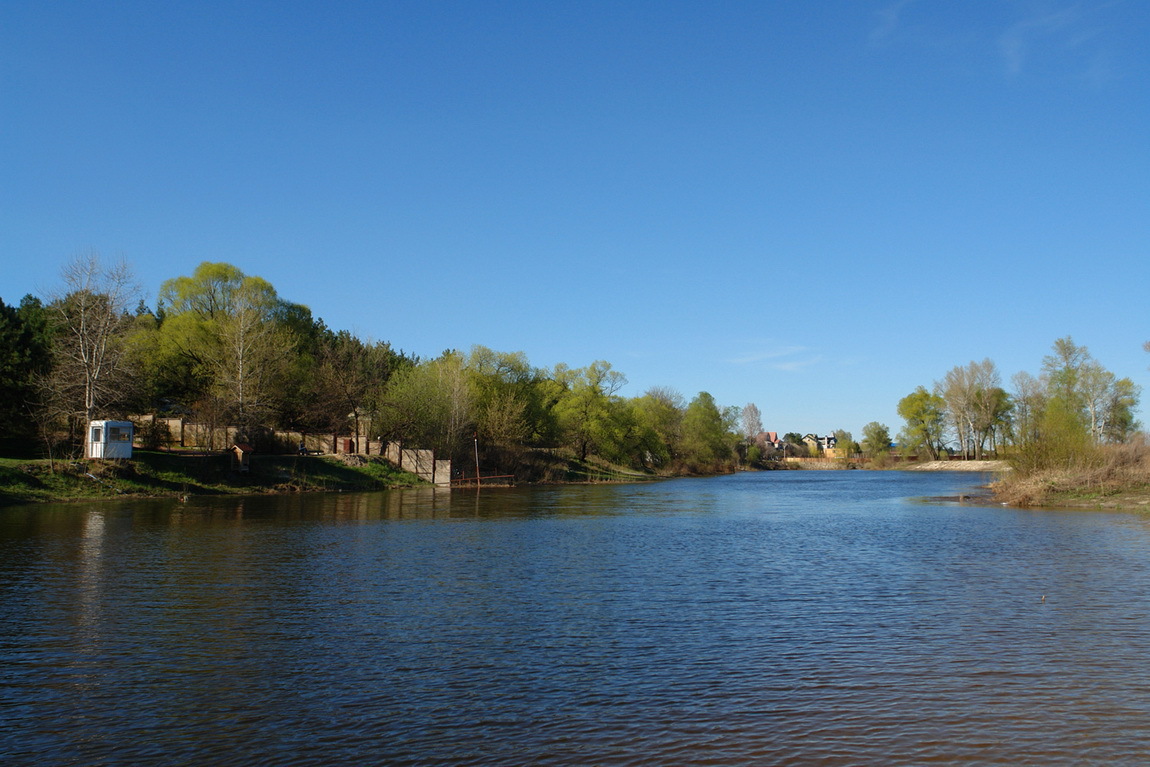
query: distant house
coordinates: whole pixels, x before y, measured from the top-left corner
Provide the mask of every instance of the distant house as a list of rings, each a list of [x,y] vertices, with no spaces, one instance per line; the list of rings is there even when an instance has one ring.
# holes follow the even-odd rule
[[[835,451],[837,444],[837,438],[832,434],[821,437],[814,434],[808,434],[803,437],[803,443],[808,446],[808,450],[812,446],[816,446],[818,450],[825,453]]]
[[[785,443],[780,439],[777,432],[769,431],[759,432],[754,441],[762,448],[770,447],[777,450],[782,449]]]

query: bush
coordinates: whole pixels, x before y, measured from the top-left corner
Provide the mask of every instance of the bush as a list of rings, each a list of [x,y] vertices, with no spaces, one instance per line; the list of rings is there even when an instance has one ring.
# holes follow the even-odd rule
[[[1049,503],[1059,495],[1108,495],[1150,484],[1150,448],[1142,434],[1122,445],[1090,446],[1073,455],[1058,446],[1031,445],[1011,457],[1012,473],[995,485],[996,494],[1005,502],[1020,506],[1036,506]]]

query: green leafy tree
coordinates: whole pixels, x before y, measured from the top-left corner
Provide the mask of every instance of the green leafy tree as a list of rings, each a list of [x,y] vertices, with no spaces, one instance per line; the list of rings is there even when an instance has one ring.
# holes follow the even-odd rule
[[[839,456],[845,458],[857,453],[861,450],[858,443],[854,441],[852,433],[846,430],[839,429],[834,432],[836,443],[836,449]]]
[[[1106,406],[1107,419],[1100,434],[1104,441],[1115,443],[1126,442],[1137,432],[1141,425],[1134,415],[1138,405],[1141,389],[1129,378],[1122,378],[1115,381],[1109,392],[1109,399]]]
[[[384,438],[434,450],[437,454],[455,459],[463,456],[466,447],[472,443],[475,423],[474,400],[465,369],[463,355],[454,351],[447,351],[437,359],[401,369],[393,375],[387,387],[385,404],[380,417],[380,433]]]
[[[626,382],[625,376],[612,369],[609,362],[597,361],[585,368],[573,369],[561,364],[556,366],[552,376],[559,389],[554,411],[567,444],[573,447],[582,459],[607,444],[610,436],[611,402],[616,393]]]
[[[1123,440],[1138,427],[1133,415],[1141,390],[1128,379],[1119,379],[1091,356],[1087,347],[1076,344],[1069,336],[1054,341],[1051,354],[1043,359],[1043,376],[1046,383],[1047,408],[1057,401],[1061,416],[1059,423],[1072,414],[1082,422],[1094,444],[1110,440]]]
[[[783,437],[784,446],[783,449],[784,458],[788,455],[793,457],[804,455],[806,449],[803,439],[803,434],[796,432],[788,432]]]
[[[546,374],[532,366],[523,352],[502,352],[478,345],[472,347],[466,361],[467,371],[473,386],[480,442],[482,446],[489,446],[503,454],[524,444],[545,444],[553,442],[557,437],[557,426],[547,398]],[[552,393],[559,392],[557,386]]]
[[[30,416],[38,402],[38,383],[49,371],[51,364],[52,340],[45,311],[39,300],[26,295],[18,307],[7,305],[0,299],[0,451],[7,453],[27,450],[34,433],[34,421]]]
[[[634,401],[636,412],[642,424],[654,434],[656,439],[648,448],[649,456],[645,456],[647,462],[655,466],[665,466],[680,457],[682,451],[683,425],[685,403],[679,392],[663,387],[653,387]]]
[[[1088,426],[1079,410],[1063,396],[1055,396],[1050,398],[1042,413],[1039,429],[1040,438],[1024,445],[1011,456],[1012,467],[1022,476],[1039,471],[1072,469],[1091,462],[1097,451],[1092,441]]]
[[[988,441],[991,449],[996,455],[1001,441],[1011,433],[1011,425],[1014,402],[1010,395],[998,385],[987,389],[979,388],[975,391],[972,408],[974,417],[971,423],[976,451],[976,458],[983,458],[986,445]]]
[[[891,438],[890,430],[887,426],[876,421],[872,421],[865,425],[862,432],[863,436],[861,444],[862,452],[870,458],[889,453]]]
[[[190,277],[178,277],[162,284],[159,304],[165,318],[160,326],[168,344],[184,357],[194,376],[203,382],[207,401],[201,400],[200,409],[221,411],[226,419],[250,431],[277,420],[287,394],[303,385],[298,376],[292,376],[292,363],[298,361],[300,349],[299,328],[310,325],[308,308],[280,300],[273,286],[261,277],[249,276],[230,264],[203,262]]]
[[[687,464],[697,470],[715,470],[729,464],[734,457],[733,446],[733,437],[726,424],[723,413],[708,392],[700,392],[687,406],[683,419],[683,457]]]
[[[1082,399],[1081,374],[1083,366],[1092,360],[1087,347],[1075,344],[1071,336],[1056,339],[1052,347],[1053,353],[1044,357],[1042,369],[1049,397],[1060,399],[1065,410],[1083,412],[1085,405]]]
[[[367,424],[378,418],[384,395],[385,388],[393,373],[411,363],[404,356],[393,351],[388,343],[366,343],[347,331],[327,331],[322,334],[315,352],[316,358],[310,372],[310,406],[306,409],[307,422],[314,428],[339,434],[350,432],[359,440],[364,436]]]
[[[918,386],[915,391],[900,400],[897,408],[899,416],[904,419],[905,424],[899,438],[905,448],[913,452],[926,452],[932,460],[937,460],[940,454],[945,426],[945,410],[946,404],[943,398],[926,390],[924,386]]]

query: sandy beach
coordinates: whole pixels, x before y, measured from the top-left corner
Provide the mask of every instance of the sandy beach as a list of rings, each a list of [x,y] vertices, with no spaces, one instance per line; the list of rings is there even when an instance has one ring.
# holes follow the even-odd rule
[[[932,461],[905,467],[906,471],[953,471],[976,472],[993,472],[997,473],[1009,471],[1010,467],[1006,461],[1000,460],[940,461]]]

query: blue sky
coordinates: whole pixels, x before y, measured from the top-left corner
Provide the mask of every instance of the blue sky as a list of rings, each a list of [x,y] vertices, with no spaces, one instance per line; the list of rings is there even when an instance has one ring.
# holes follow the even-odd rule
[[[475,344],[524,353],[539,367],[607,360],[630,379],[625,395],[667,385],[689,397],[705,389],[722,405],[758,404],[767,429],[826,432],[879,420],[898,430],[897,399],[971,360],[994,359],[1006,383],[1020,369],[1036,373],[1053,340],[1069,334],[1109,368],[1150,390],[1146,302],[1150,279],[1150,3],[987,1],[673,2],[18,2],[0,0],[0,299],[50,291],[68,259],[92,252],[131,264],[151,305],[162,280],[190,273],[201,260],[225,261],[269,280],[285,298],[309,305],[327,324],[425,356]]]

